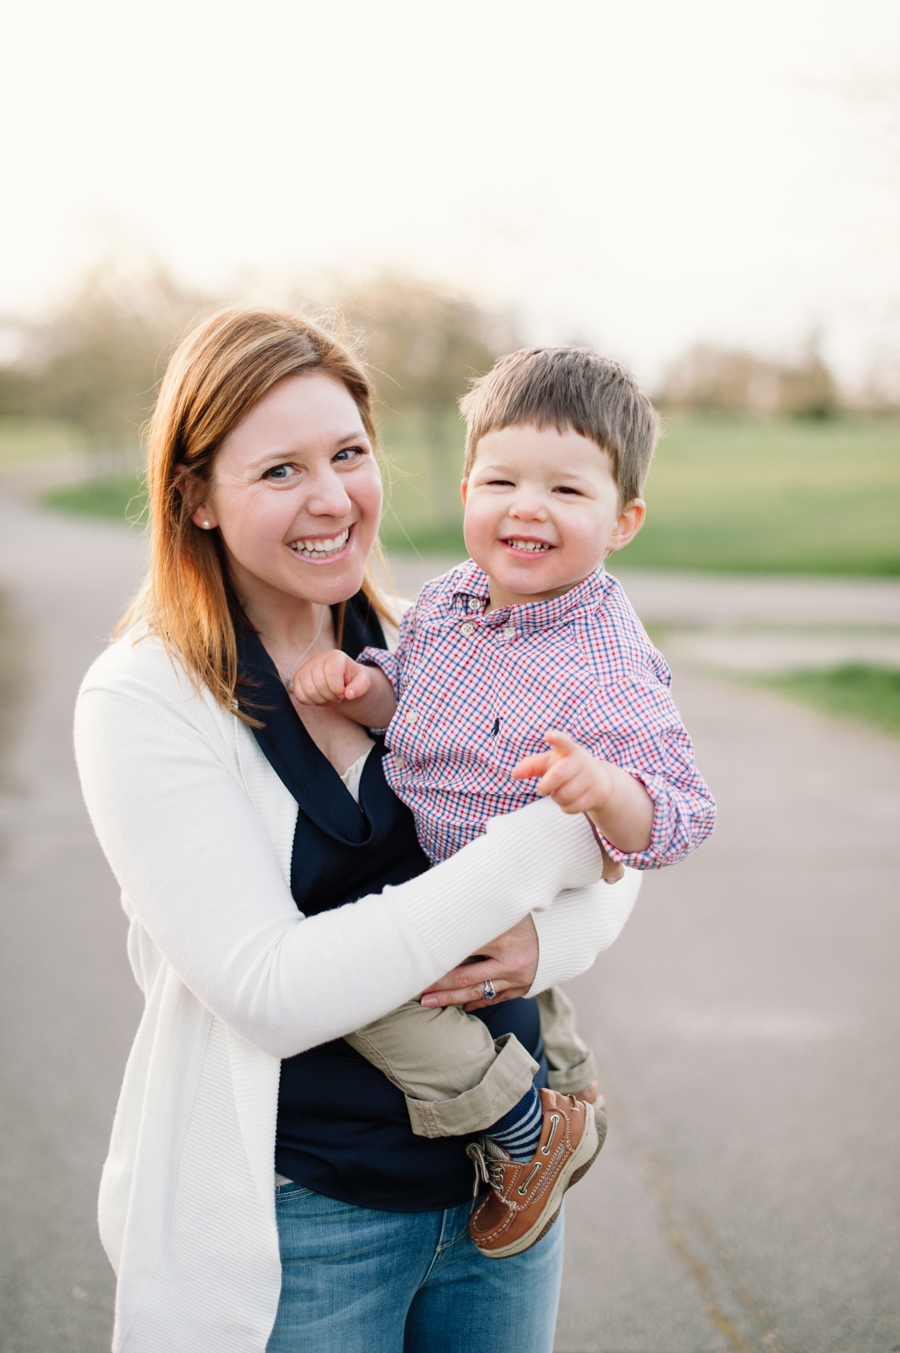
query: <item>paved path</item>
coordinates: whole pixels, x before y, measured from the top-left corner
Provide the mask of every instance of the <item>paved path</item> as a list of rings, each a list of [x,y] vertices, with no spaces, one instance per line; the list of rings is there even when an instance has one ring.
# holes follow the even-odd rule
[[[691,862],[649,879],[624,937],[574,989],[585,1025],[601,1054],[613,1127],[598,1165],[569,1198],[567,1267],[557,1344],[560,1353],[886,1353],[900,1343],[897,1192],[900,1079],[896,1074],[900,746],[745,689],[676,669],[676,693],[722,808],[717,835]],[[124,956],[124,928],[113,883],[81,807],[70,749],[71,708],[80,675],[99,648],[136,576],[139,541],[125,530],[40,513],[0,496],[0,581],[28,632],[29,691],[11,767],[19,788],[2,799],[0,866],[0,1344],[1,1353],[101,1353],[108,1345],[112,1283],[94,1231],[94,1198],[118,1084],[140,1006]],[[700,580],[690,603],[664,578],[670,606],[696,606],[709,580]],[[879,616],[891,586],[859,591]],[[699,608],[692,623],[735,623]],[[633,589],[638,608],[653,621],[652,600]],[[418,581],[405,563],[398,581],[410,592]]]

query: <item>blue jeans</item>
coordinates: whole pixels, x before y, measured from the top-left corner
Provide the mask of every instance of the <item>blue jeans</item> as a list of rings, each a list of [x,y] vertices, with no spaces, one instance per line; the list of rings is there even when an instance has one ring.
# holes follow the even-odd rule
[[[469,1205],[421,1213],[392,1213],[364,1208],[330,1199],[294,1183],[276,1189],[276,1207],[283,1272],[280,1304],[266,1353],[551,1353],[562,1271],[563,1216],[541,1242],[521,1255],[495,1260],[483,1257],[468,1237]]]

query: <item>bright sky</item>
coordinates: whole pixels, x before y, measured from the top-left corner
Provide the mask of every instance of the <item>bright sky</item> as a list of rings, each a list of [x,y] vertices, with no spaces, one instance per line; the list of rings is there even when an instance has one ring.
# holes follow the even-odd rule
[[[789,351],[820,326],[827,352],[848,376],[886,353],[900,332],[900,139],[894,110],[853,95],[862,86],[900,84],[900,6],[893,0],[618,0],[541,0],[464,0],[438,5],[419,0],[263,0],[253,5],[232,0],[30,0],[7,9],[2,41],[0,181],[5,199],[0,228],[0,316],[34,312],[50,303],[115,237],[156,252],[183,278],[222,292],[253,275],[274,289],[294,279],[393,267],[464,288],[486,305],[515,307],[532,341],[586,339],[654,380],[665,363],[695,339],[747,343],[768,351]]]

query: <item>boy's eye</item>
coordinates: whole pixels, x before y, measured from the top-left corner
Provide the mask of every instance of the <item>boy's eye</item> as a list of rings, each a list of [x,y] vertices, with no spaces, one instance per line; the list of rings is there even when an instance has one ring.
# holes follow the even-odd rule
[[[555,492],[562,494],[577,496],[582,496],[580,491],[570,486],[557,486]]]

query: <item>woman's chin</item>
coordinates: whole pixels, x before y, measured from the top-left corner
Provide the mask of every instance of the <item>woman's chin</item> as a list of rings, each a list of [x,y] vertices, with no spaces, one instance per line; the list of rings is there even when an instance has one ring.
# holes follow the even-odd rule
[[[360,590],[368,556],[361,553],[352,539],[346,548],[332,559],[313,559],[297,556],[296,565],[292,564],[291,590],[294,594],[301,593],[305,599],[331,605],[347,600]]]

